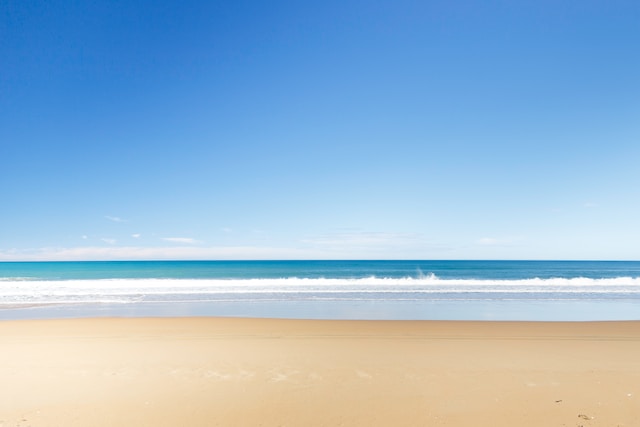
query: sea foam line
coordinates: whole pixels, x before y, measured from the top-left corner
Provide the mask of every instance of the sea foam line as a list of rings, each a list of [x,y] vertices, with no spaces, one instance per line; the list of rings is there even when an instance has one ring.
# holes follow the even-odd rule
[[[21,278],[2,278],[0,289],[13,286],[92,287],[116,286],[131,287],[194,286],[194,285],[211,287],[220,286],[311,286],[315,285],[332,286],[358,285],[363,286],[396,285],[419,286],[423,285],[472,286],[519,286],[523,285],[546,286],[604,286],[615,285],[640,286],[640,277],[589,278],[585,277],[564,278],[560,277],[548,278],[504,279],[442,279],[432,274],[427,276],[394,278],[371,276],[359,278],[315,278],[293,277],[271,278],[253,278],[241,279],[237,278],[219,279],[130,278],[61,280],[48,280]]]
[[[511,280],[471,279],[441,279],[432,275],[425,277],[383,278],[373,277],[350,279],[321,278],[237,279],[119,279],[44,281],[3,281],[0,285],[0,296],[39,294],[61,295],[91,293],[111,294],[158,293],[256,293],[270,292],[279,293],[371,292],[428,292],[574,292],[578,291],[591,292],[610,292],[615,291],[640,292],[640,278],[622,277],[596,279],[580,277],[576,278],[523,279]]]

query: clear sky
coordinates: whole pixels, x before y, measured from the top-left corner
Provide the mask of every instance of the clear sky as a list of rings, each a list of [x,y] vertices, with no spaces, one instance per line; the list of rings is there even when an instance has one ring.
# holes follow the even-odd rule
[[[316,1],[8,0],[0,2],[0,260],[78,259],[640,259],[640,1],[484,1],[330,0]]]

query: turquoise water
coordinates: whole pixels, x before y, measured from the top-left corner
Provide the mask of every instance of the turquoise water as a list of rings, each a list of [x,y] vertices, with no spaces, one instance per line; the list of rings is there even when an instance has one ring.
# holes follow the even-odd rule
[[[84,317],[89,316],[227,316],[350,319],[513,320],[640,320],[640,262],[588,261],[147,261],[124,262],[0,262],[0,318]]]

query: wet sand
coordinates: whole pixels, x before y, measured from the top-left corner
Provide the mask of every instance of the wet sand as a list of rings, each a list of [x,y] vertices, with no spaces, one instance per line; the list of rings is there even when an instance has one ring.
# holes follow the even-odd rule
[[[515,426],[522,427],[557,426],[640,426],[640,322],[551,323],[543,322],[336,321],[211,318],[116,318],[9,321],[0,321],[0,426],[217,426]]]

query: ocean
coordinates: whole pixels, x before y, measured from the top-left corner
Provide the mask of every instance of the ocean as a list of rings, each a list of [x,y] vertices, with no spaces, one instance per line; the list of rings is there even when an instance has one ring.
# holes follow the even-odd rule
[[[91,262],[0,262],[0,319],[21,319],[118,316],[215,316],[326,319],[502,320],[535,321],[640,320],[640,261],[402,261],[115,261]]]

